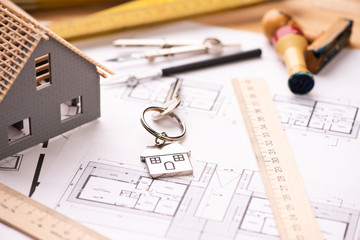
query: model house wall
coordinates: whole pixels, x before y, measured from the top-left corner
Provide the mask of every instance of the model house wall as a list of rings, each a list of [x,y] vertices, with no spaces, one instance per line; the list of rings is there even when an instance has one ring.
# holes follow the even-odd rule
[[[34,145],[45,141],[51,138],[99,117],[100,115],[100,98],[99,77],[96,66],[54,39],[51,36],[49,40],[41,39],[33,52],[3,100],[0,104],[0,160]],[[81,108],[79,113],[64,120],[66,113],[61,113],[61,105],[74,99],[81,99]],[[45,83],[39,85],[36,80],[36,74],[41,75],[41,72],[36,73],[36,59],[43,57],[48,58],[48,64],[44,64],[43,72],[49,71],[49,78],[45,79]],[[25,136],[12,137],[13,124],[17,123],[19,127],[24,119],[25,127]],[[68,109],[71,114],[76,110],[76,105],[73,109]],[[14,137],[11,141],[8,139]]]
[[[99,76],[105,77],[109,74],[113,75],[113,72],[95,61],[53,32],[40,24],[33,18],[9,0],[0,0],[0,13],[1,17],[0,32],[0,160],[32,146],[46,141],[51,138],[100,117],[100,99]]]

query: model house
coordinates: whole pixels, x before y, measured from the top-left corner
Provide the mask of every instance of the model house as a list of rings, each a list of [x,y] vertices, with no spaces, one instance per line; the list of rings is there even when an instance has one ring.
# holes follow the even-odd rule
[[[34,19],[8,0],[0,0],[0,57],[0,159],[2,159],[74,128],[95,119],[100,116],[100,91],[99,84],[100,76],[106,77],[106,73],[113,74],[112,72],[94,61],[72,45],[51,31],[41,25]]]
[[[189,158],[190,156],[190,152],[180,144],[175,142],[176,143],[169,143],[147,147],[141,155],[140,160],[146,163],[150,176],[154,178],[176,176],[189,175],[193,174],[193,168]]]

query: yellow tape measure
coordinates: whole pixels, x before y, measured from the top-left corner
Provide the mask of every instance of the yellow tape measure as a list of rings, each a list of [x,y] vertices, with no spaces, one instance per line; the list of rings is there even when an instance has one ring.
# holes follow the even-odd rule
[[[101,235],[73,220],[59,213],[52,209],[47,207],[24,195],[0,183],[0,222],[8,225],[18,230],[35,239],[54,240],[106,240],[107,238]]]
[[[322,239],[321,233],[299,173],[293,156],[270,93],[265,81],[262,79],[233,80],[233,85],[249,136],[251,141],[265,188],[275,220],[281,239],[309,239],[313,240]]]
[[[136,0],[93,14],[84,17],[72,19],[67,21],[62,21],[51,24],[47,27],[62,37],[67,39],[81,37],[91,35],[142,25],[156,23],[168,20],[172,20],[210,12],[233,8],[262,2],[266,0],[187,0]]]

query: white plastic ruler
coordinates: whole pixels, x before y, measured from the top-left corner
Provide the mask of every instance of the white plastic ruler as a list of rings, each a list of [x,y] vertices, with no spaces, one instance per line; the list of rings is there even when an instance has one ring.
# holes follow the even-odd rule
[[[109,239],[101,235],[52,209],[47,207],[32,199],[0,183],[0,221],[35,239],[54,240],[106,240]]]
[[[234,88],[243,117],[259,168],[260,172],[275,220],[281,239],[289,239],[298,240],[309,239],[313,240],[322,239],[321,233],[304,187],[292,153],[269,90],[264,79],[235,79],[233,83]]]

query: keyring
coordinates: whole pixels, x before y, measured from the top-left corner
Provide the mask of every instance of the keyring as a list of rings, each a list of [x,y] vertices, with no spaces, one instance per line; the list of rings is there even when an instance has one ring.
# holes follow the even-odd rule
[[[147,108],[146,108],[141,116],[141,123],[146,130],[154,136],[157,138],[155,140],[156,144],[162,144],[166,142],[167,141],[176,141],[181,139],[185,136],[186,130],[185,124],[184,124],[176,114],[172,113],[168,113],[168,115],[169,115],[177,120],[182,130],[181,134],[177,136],[169,136],[164,132],[160,133],[151,128],[146,122],[145,119],[145,113],[151,111],[153,111],[162,112],[166,110],[166,108],[152,106]],[[165,142],[162,143],[157,142],[159,139]]]

